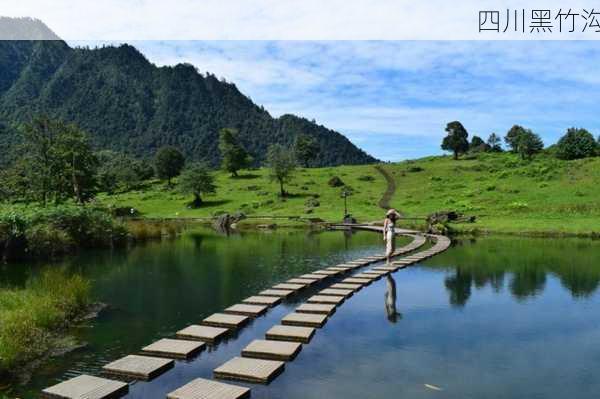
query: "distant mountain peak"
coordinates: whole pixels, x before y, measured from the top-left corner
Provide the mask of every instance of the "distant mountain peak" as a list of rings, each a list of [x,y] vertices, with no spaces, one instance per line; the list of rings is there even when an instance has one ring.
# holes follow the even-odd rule
[[[38,19],[28,17],[16,18],[6,17],[0,16],[0,40],[61,40],[59,36],[54,33],[48,26]]]

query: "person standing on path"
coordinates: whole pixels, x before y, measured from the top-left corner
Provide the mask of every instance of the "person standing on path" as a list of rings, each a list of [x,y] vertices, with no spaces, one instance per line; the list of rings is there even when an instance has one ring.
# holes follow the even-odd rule
[[[395,224],[397,220],[401,217],[397,210],[392,208],[387,211],[384,221],[383,230],[383,238],[386,244],[386,256],[388,265],[395,251]]]

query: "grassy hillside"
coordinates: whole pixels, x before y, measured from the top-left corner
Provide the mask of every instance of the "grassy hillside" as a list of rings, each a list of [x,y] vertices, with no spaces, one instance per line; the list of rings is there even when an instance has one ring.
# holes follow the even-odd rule
[[[397,189],[390,204],[410,215],[425,215],[438,210],[455,210],[477,217],[477,222],[472,224],[455,224],[455,228],[462,231],[475,230],[514,233],[524,232],[533,233],[558,233],[587,234],[600,231],[600,157],[571,161],[561,161],[547,155],[539,155],[532,161],[522,161],[514,154],[493,154],[483,153],[472,159],[453,160],[449,157],[430,157],[386,166],[395,178]]]
[[[179,194],[176,189],[167,190],[163,182],[153,181],[140,190],[114,195],[101,195],[99,200],[108,205],[135,207],[145,217],[163,217],[167,218],[184,217],[202,217],[213,216],[223,212],[241,211],[250,216],[302,216],[319,218],[330,221],[341,221],[344,214],[344,202],[340,195],[342,187],[330,187],[327,182],[336,175],[347,185],[354,189],[354,195],[348,198],[349,212],[363,220],[372,220],[381,216],[377,204],[386,187],[385,179],[371,166],[346,166],[326,168],[299,169],[286,189],[292,194],[283,201],[277,195],[279,188],[277,184],[269,181],[267,170],[263,169],[242,172],[239,178],[232,178],[226,173],[217,171],[216,178],[217,191],[215,195],[204,197],[205,204],[200,209],[189,209],[185,206],[193,197]]]

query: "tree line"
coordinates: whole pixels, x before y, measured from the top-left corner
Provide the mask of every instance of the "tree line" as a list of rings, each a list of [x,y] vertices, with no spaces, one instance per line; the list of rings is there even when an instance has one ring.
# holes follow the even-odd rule
[[[0,172],[0,200],[35,202],[42,205],[63,203],[70,200],[82,204],[91,200],[101,191],[109,194],[140,188],[143,182],[153,178],[163,181],[169,189],[174,188],[173,179],[178,177],[175,189],[184,194],[194,196],[188,206],[196,208],[202,205],[202,196],[216,192],[215,178],[208,162],[188,162],[180,149],[172,146],[159,147],[152,158],[139,159],[129,155],[108,150],[94,151],[87,133],[74,124],[70,124],[42,115],[34,118],[30,123],[24,124],[20,130],[22,137],[21,143],[15,150],[15,162]],[[285,188],[297,166],[308,167],[319,155],[319,144],[311,135],[299,134],[291,147],[273,143],[269,146],[264,164],[269,170],[269,178],[279,184],[279,194],[283,197],[287,195]],[[254,158],[243,146],[237,130],[232,128],[222,128],[219,133],[218,149],[222,160],[221,169],[229,173],[232,178],[238,178],[240,170],[251,168]]]
[[[445,130],[447,134],[443,139],[441,146],[442,149],[453,153],[454,159],[458,159],[459,155],[471,152],[504,152],[501,139],[496,133],[491,133],[486,141],[476,135],[472,137],[470,143],[468,139],[469,134],[460,121],[454,121],[447,124]],[[600,156],[600,136],[596,139],[590,132],[582,128],[569,128],[556,144],[548,147],[547,151],[560,159],[569,160]],[[504,142],[511,152],[519,154],[523,160],[531,160],[534,155],[544,150],[544,144],[540,136],[531,130],[515,124],[504,136]]]

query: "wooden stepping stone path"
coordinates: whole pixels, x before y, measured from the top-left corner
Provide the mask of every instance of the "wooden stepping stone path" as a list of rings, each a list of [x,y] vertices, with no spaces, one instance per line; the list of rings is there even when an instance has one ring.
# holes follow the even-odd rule
[[[60,383],[51,387],[44,389],[41,394],[41,398],[81,399],[100,399],[117,398],[126,395],[129,387],[127,383],[86,375],[81,375]]]
[[[276,285],[272,287],[273,289],[284,290],[289,290],[296,291],[301,289],[305,287],[307,285],[305,284],[296,284],[282,283]]]
[[[328,270],[342,272],[347,272],[352,270],[354,268],[352,267],[346,267],[335,266],[325,269]]]
[[[236,304],[225,309],[223,313],[234,315],[238,315],[254,317],[261,315],[267,311],[268,306],[262,305],[240,304]]]
[[[354,276],[355,277],[350,277],[343,280],[342,279],[342,283],[359,284],[365,285],[369,285],[372,281],[372,279],[370,278],[361,278]]]
[[[295,311],[299,313],[320,314],[330,315],[335,312],[336,306],[335,304],[324,304],[308,303],[304,303],[299,306]]]
[[[281,323],[284,325],[293,326],[297,326],[312,327],[321,328],[325,323],[327,319],[327,315],[318,314],[298,313],[294,312],[289,314],[282,318]]]
[[[377,275],[362,273],[360,273],[355,275],[354,274],[353,278],[368,279],[371,281],[373,281],[378,279],[382,276],[378,275]]]
[[[372,268],[374,271],[393,272],[397,270],[400,267],[396,266],[380,266]]]
[[[177,336],[182,338],[195,339],[210,343],[214,343],[221,338],[227,334],[228,328],[206,326],[200,325],[191,325],[181,330],[176,333]]]
[[[352,296],[354,291],[351,289],[336,289],[329,288],[321,290],[318,294],[319,295],[332,296],[339,296],[348,297]]]
[[[281,298],[285,298],[289,296],[294,293],[294,290],[290,290],[272,289],[267,289],[260,292],[259,295],[264,296],[272,296]]]
[[[383,276],[390,273],[388,272],[390,271],[373,270],[369,270],[362,273],[364,274],[378,276]]]
[[[339,305],[344,302],[345,298],[344,296],[333,296],[319,295],[315,295],[311,297],[305,302],[311,303],[324,304],[330,304]]]
[[[252,296],[243,300],[242,302],[246,304],[261,305],[271,306],[271,307],[276,305],[280,303],[281,302],[281,298],[280,297],[272,296]]]
[[[337,283],[330,286],[331,289],[344,289],[348,290],[357,291],[361,289],[363,285],[362,284],[342,283]]]
[[[316,279],[312,279],[298,278],[293,278],[289,280],[286,283],[294,284],[311,285],[318,282],[320,280]]]
[[[325,279],[329,277],[328,275],[319,274],[309,273],[310,274],[305,274],[300,276],[300,278],[305,279],[314,279],[320,281]]]
[[[283,325],[276,325],[266,332],[266,338],[270,340],[285,341],[299,342],[304,343],[309,343],[313,336],[316,330],[312,327],[291,326]]]
[[[315,274],[319,274],[327,276],[334,276],[340,273],[339,271],[325,270],[318,270],[312,273]]]
[[[167,399],[249,399],[251,392],[249,388],[232,385],[201,378],[197,378],[167,395]]]
[[[174,366],[174,360],[155,357],[134,355],[129,355],[103,366],[103,369],[106,373],[145,380],[149,380],[154,378],[166,371],[168,369]]]
[[[249,317],[240,315],[236,315],[220,313],[216,313],[204,319],[201,323],[203,325],[215,327],[230,328],[238,328],[244,325],[249,321]]]
[[[242,350],[242,356],[247,357],[261,359],[274,360],[289,361],[295,358],[302,348],[302,344],[297,342],[274,341],[266,340],[254,340]]]
[[[205,347],[205,343],[203,342],[185,340],[171,339],[162,339],[154,343],[143,348],[142,351],[144,354],[182,359],[187,359],[195,355]]]
[[[235,357],[213,371],[215,378],[237,380],[255,383],[261,383],[265,384],[269,382],[284,370],[285,363],[281,361],[254,359],[239,357]]]

